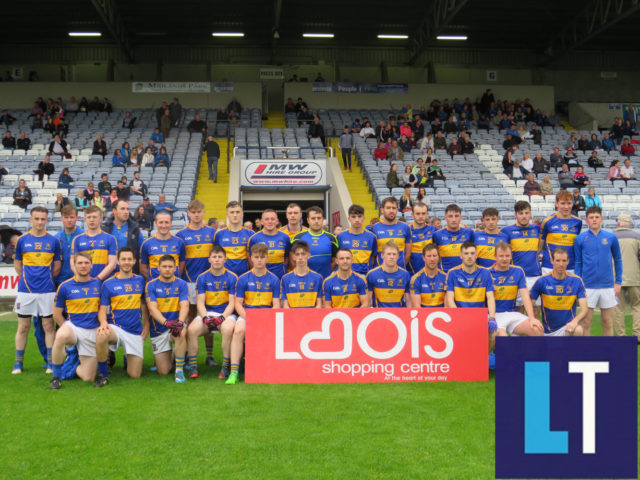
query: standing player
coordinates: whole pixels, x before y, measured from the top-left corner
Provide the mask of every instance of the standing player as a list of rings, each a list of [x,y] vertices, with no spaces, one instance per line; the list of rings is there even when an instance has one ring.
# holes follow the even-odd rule
[[[364,209],[362,206],[353,204],[348,208],[348,219],[351,225],[350,229],[341,232],[337,237],[339,248],[351,250],[352,256],[352,267],[353,271],[365,276],[372,267],[375,260],[377,249],[377,239],[373,234],[364,228]]]
[[[243,226],[243,209],[239,202],[235,201],[231,201],[226,206],[228,226],[217,231],[214,238],[214,244],[222,247],[226,253],[226,259],[225,268],[239,276],[250,270],[248,250],[248,241],[254,234],[253,230],[248,229]]]
[[[307,211],[307,220],[309,227],[308,231],[297,234],[294,238],[294,241],[302,241],[308,244],[310,248],[310,258],[308,262],[309,268],[315,272],[319,273],[323,279],[327,278],[331,273],[335,265],[335,261],[334,257],[338,249],[338,241],[334,235],[328,232],[323,229],[324,219],[323,209],[317,206],[312,206]]]
[[[237,324],[237,317],[234,313],[235,309],[235,291],[237,280],[237,276],[225,268],[225,250],[219,246],[214,246],[210,251],[208,260],[210,268],[198,276],[196,281],[197,303],[198,316],[190,323],[188,330],[188,361],[190,368],[190,379],[198,378],[197,360],[198,352],[198,336],[209,335],[215,330],[219,330],[222,337],[222,343],[223,363],[219,378],[228,378],[230,371],[230,362],[232,347],[232,341],[234,330]]]
[[[293,243],[293,238],[299,233],[303,232],[307,230],[307,228],[303,226],[301,221],[302,217],[302,211],[300,206],[296,203],[290,203],[286,209],[286,215],[288,223],[284,226],[278,230],[288,235],[291,243]]]
[[[372,232],[377,238],[377,264],[382,265],[383,261],[382,256],[382,252],[384,245],[391,241],[397,245],[399,253],[398,260],[398,265],[403,269],[407,269],[412,249],[412,241],[411,230],[406,223],[399,222],[396,218],[398,210],[398,200],[394,197],[388,197],[382,200],[380,221],[373,225]]]
[[[400,255],[400,251],[397,245],[394,241],[389,240],[382,248],[382,264],[369,272],[366,278],[370,305],[374,307],[386,308],[412,306],[411,300],[409,295],[411,278],[408,272],[404,269],[398,266],[398,259]]]
[[[495,247],[500,241],[508,241],[507,236],[501,232],[497,226],[499,219],[499,213],[497,209],[490,207],[483,211],[482,216],[483,230],[473,232],[473,241],[476,245],[478,255],[477,262],[481,267],[489,268],[493,266],[496,260]]]
[[[104,231],[114,236],[118,250],[126,246],[130,248],[135,253],[136,259],[136,264],[133,271],[135,273],[139,271],[139,258],[140,248],[145,239],[141,229],[132,218],[130,212],[129,202],[123,199],[114,202],[112,206],[112,216],[103,223]]]
[[[411,299],[413,306],[437,308],[444,307],[446,282],[446,275],[438,268],[439,262],[438,248],[434,244],[430,243],[423,247],[423,261],[424,267],[411,278]]]
[[[310,257],[309,246],[307,243],[300,241],[295,241],[291,248],[291,252],[295,265],[293,271],[284,275],[281,280],[281,298],[283,308],[320,308],[322,305],[322,289],[323,279],[321,275],[311,270],[308,265],[308,261]]]
[[[324,305],[325,308],[351,308],[360,307],[365,308],[369,307],[369,299],[367,293],[366,279],[352,269],[353,261],[353,256],[350,250],[346,248],[340,248],[336,254],[337,270],[330,275],[323,283]]]
[[[174,342],[175,368],[175,383],[185,383],[184,370],[187,341],[187,330],[185,325],[189,312],[188,288],[187,283],[175,276],[176,264],[174,256],[166,254],[160,257],[157,266],[160,273],[158,277],[147,283],[145,296],[151,320],[150,325],[150,336],[157,370],[160,375],[167,375],[171,370],[172,365],[171,350],[171,342]]]
[[[531,299],[541,298],[544,330],[546,336],[583,336],[583,330],[580,324],[581,320],[587,315],[588,307],[584,285],[580,277],[567,272],[570,257],[568,251],[563,247],[556,247],[551,254],[551,259],[553,263],[553,268],[551,272],[540,277],[536,282],[531,290]],[[576,306],[581,308],[576,316]]]
[[[79,235],[85,232],[83,229],[77,226],[78,217],[76,209],[73,205],[65,205],[61,211],[61,220],[63,225],[63,229],[55,235],[61,245],[61,258],[62,262],[60,272],[56,279],[56,285],[59,285],[63,282],[73,277],[73,272],[71,268],[71,249],[73,240]]]
[[[45,230],[48,219],[48,210],[40,205],[31,209],[30,218],[32,229],[18,239],[15,251],[14,267],[19,277],[18,290],[14,306],[14,311],[18,316],[18,327],[15,338],[15,361],[11,374],[21,374],[23,370],[24,351],[27,343],[28,334],[33,316],[40,316],[45,336],[47,370],[48,374],[52,373],[52,349],[55,331],[52,317],[55,294],[54,278],[60,272],[61,264],[61,247],[59,241]]]
[[[198,276],[209,269],[209,256],[216,230],[204,224],[204,204],[198,200],[192,200],[189,204],[187,213],[190,223],[175,235],[185,243],[185,268],[181,278],[188,283],[189,291],[190,310],[188,320],[189,324],[197,315],[197,307],[196,280]],[[207,365],[214,367],[218,365],[213,358],[213,335],[205,334],[206,358]]]
[[[56,294],[54,313],[55,320],[60,327],[56,333],[52,351],[52,362],[53,377],[50,383],[50,389],[57,390],[61,387],[62,366],[65,359],[65,346],[76,344],[80,363],[75,372],[78,377],[85,381],[93,381],[95,377],[97,364],[96,355],[96,332],[99,325],[98,317],[101,283],[98,279],[91,277],[92,265],[92,255],[87,252],[77,252],[72,259],[75,276],[61,284]],[[63,316],[63,311],[67,312],[67,320]]]
[[[455,204],[451,204],[446,207],[445,212],[446,227],[435,232],[432,239],[433,243],[438,246],[438,251],[441,261],[442,270],[446,273],[452,268],[458,266],[462,263],[461,254],[461,247],[464,243],[472,240],[474,232],[471,229],[461,226],[462,212],[461,208]]]
[[[540,227],[531,222],[531,207],[529,203],[525,201],[517,201],[514,206],[516,221],[513,225],[507,226],[501,230],[507,237],[512,249],[512,260],[513,264],[523,269],[526,277],[526,287],[529,292],[542,273],[541,272],[539,259]],[[540,300],[538,299],[534,304],[534,317],[539,319],[540,313]],[[516,303],[518,307],[523,307],[523,302],[519,296]]]
[[[450,308],[478,308],[487,307],[488,313],[489,351],[491,352],[495,345],[495,338],[498,328],[495,318],[496,308],[493,280],[489,270],[477,265],[477,251],[474,243],[469,240],[462,244],[460,248],[461,264],[450,269],[447,275],[446,284],[445,307]]]
[[[575,239],[582,229],[582,220],[571,213],[573,202],[571,193],[565,190],[557,192],[555,205],[557,212],[544,220],[541,225],[541,230],[539,250],[543,252],[542,265],[542,274],[550,273],[553,267],[553,263],[551,259],[551,254],[555,248],[563,247],[569,256],[569,261],[567,269],[568,273],[574,273],[574,245]]]
[[[251,249],[253,245],[260,243],[265,244],[268,248],[268,258],[267,269],[280,279],[286,272],[286,262],[289,254],[290,244],[289,236],[277,229],[278,220],[277,213],[271,209],[267,209],[262,212],[261,221],[263,227],[261,231],[256,233],[249,239],[248,248]]]
[[[176,268],[174,274],[177,278],[181,276],[185,268],[186,250],[184,242],[179,238],[171,234],[172,218],[170,213],[166,212],[161,212],[156,215],[155,224],[157,232],[154,236],[147,239],[142,245],[140,255],[140,272],[147,281],[157,278],[160,274],[159,265],[159,260],[164,256],[169,255],[173,257]]]
[[[414,221],[410,226],[412,237],[412,246],[409,269],[414,274],[419,272],[425,265],[423,257],[425,245],[432,243],[432,237],[436,230],[434,226],[427,224],[428,216],[428,208],[426,204],[422,202],[415,202],[412,209]]]
[[[107,279],[115,269],[117,261],[116,257],[117,247],[115,238],[111,235],[101,231],[102,212],[99,207],[92,205],[85,209],[84,216],[87,228],[86,232],[74,238],[71,251],[72,257],[78,253],[83,252],[89,253],[92,259],[91,277],[103,281]],[[72,269],[76,263],[71,262]]]
[[[266,245],[259,243],[252,246],[251,251],[252,270],[239,277],[236,286],[235,309],[238,317],[232,340],[231,353],[231,371],[225,384],[236,384],[238,380],[239,365],[242,358],[244,347],[245,328],[247,311],[251,309],[280,308],[280,280],[266,268],[268,257],[268,249]]]
[[[496,321],[501,333],[515,334],[521,336],[542,336],[544,332],[543,326],[535,316],[533,307],[526,284],[526,277],[521,267],[512,265],[512,253],[510,244],[500,241],[495,247],[496,263],[489,270],[493,278],[496,309]],[[519,295],[522,300],[526,316],[516,310],[516,299]]]
[[[119,271],[104,282],[101,293],[98,317],[100,325],[97,331],[96,348],[99,375],[94,384],[98,388],[108,384],[109,368],[107,363],[109,350],[114,352],[122,346],[127,359],[126,368],[128,375],[132,378],[139,378],[142,374],[144,342],[149,333],[149,314],[144,299],[145,282],[142,276],[134,274],[133,270],[136,263],[136,257],[133,250],[129,247],[124,247],[119,250],[117,255]],[[108,322],[107,315],[109,310],[111,314]]]
[[[621,251],[617,236],[613,233],[601,229],[602,219],[601,208],[597,206],[590,206],[585,213],[589,229],[577,236],[574,244],[575,260],[575,272],[577,276],[581,277],[586,288],[587,303],[589,309],[581,324],[584,336],[590,336],[594,309],[600,306],[603,336],[613,336],[613,318],[614,310],[618,302],[616,298],[620,293],[621,289],[623,270]]]

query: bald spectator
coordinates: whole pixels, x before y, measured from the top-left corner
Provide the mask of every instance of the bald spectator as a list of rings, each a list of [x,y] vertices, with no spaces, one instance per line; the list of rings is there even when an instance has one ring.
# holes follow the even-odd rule
[[[103,157],[107,154],[107,145],[105,141],[103,139],[101,135],[98,135],[93,145],[92,155],[99,155]]]
[[[623,265],[622,285],[620,293],[617,298],[619,302],[615,309],[613,323],[616,336],[626,336],[625,319],[625,311],[628,304],[631,308],[632,320],[632,335],[636,337],[640,345],[640,262],[639,258],[640,252],[640,234],[632,229],[632,217],[627,214],[620,214],[617,219],[618,228],[614,232],[619,241],[620,245]]]
[[[24,131],[21,131],[18,139],[17,140],[17,148],[20,149],[27,151],[31,148],[31,141],[26,135]]]
[[[207,126],[206,122],[202,120],[199,114],[196,114],[193,120],[188,124],[187,128],[190,133],[199,133],[206,134],[207,130]]]
[[[242,105],[238,102],[236,97],[234,96],[229,104],[228,103],[227,110],[229,111],[233,110],[239,114],[242,110]]]
[[[15,137],[13,137],[10,131],[7,131],[4,138],[2,140],[2,144],[4,148],[10,150],[14,150],[16,147],[16,141]]]
[[[170,214],[173,219],[173,213],[177,211],[177,207],[174,204],[166,202],[166,198],[165,194],[160,194],[158,202],[155,206],[155,211],[156,215],[159,213],[165,212]]]
[[[526,176],[527,180],[524,185],[524,194],[530,196],[528,197],[535,196],[539,196],[543,195],[541,191],[540,186],[535,180],[534,174],[530,173]]]
[[[319,138],[323,146],[325,145],[325,136],[324,129],[318,117],[315,117],[312,124],[309,126],[308,133],[308,138]]]

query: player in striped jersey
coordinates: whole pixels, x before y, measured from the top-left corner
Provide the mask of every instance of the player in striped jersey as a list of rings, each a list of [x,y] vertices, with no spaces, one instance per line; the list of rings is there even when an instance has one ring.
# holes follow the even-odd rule
[[[322,289],[323,279],[321,275],[309,269],[308,262],[310,257],[309,246],[306,242],[296,241],[291,248],[291,252],[295,265],[293,271],[284,275],[281,280],[281,299],[283,308],[320,308],[322,305]]]
[[[267,269],[280,279],[286,272],[286,264],[291,243],[287,234],[277,230],[278,218],[275,210],[269,209],[265,209],[261,215],[262,230],[256,233],[249,239],[248,247],[250,250],[254,244],[261,243],[265,244],[268,248],[268,258]]]
[[[161,212],[156,215],[155,224],[157,232],[154,236],[149,238],[142,244],[140,256],[140,272],[148,282],[160,276],[159,261],[164,255],[171,255],[174,259],[176,268],[174,275],[179,278],[185,270],[185,262],[186,250],[184,242],[179,238],[171,234],[172,218],[168,212]]]
[[[582,225],[582,219],[572,215],[571,210],[573,203],[573,197],[571,193],[565,190],[562,190],[557,193],[555,203],[557,212],[544,220],[541,225],[541,230],[539,250],[543,252],[542,265],[542,273],[550,273],[554,265],[551,259],[551,254],[555,248],[562,247],[566,250],[569,257],[569,262],[567,268],[568,273],[573,274],[575,266],[574,261],[574,244],[576,236],[581,233]]]
[[[377,264],[382,266],[383,262],[382,254],[384,246],[390,241],[394,242],[398,247],[399,254],[398,259],[398,266],[405,270],[408,265],[412,249],[412,239],[410,227],[405,223],[399,222],[396,218],[398,210],[398,200],[394,197],[388,197],[382,200],[380,211],[381,211],[380,221],[372,226],[372,232],[377,238]]]
[[[506,235],[502,233],[497,226],[499,219],[499,213],[496,208],[490,207],[483,211],[482,216],[483,230],[473,232],[473,241],[476,245],[478,254],[477,263],[481,266],[487,268],[492,267],[496,260],[495,251],[495,246],[502,241],[507,241]]]
[[[70,345],[77,345],[80,364],[74,373],[84,381],[94,381],[97,366],[96,353],[96,332],[99,325],[98,316],[100,297],[101,281],[91,277],[92,263],[92,255],[87,252],[77,252],[72,260],[75,273],[74,277],[62,283],[57,291],[53,316],[60,328],[56,332],[52,350],[52,365],[53,375],[49,389],[58,390],[61,386],[62,365],[66,357],[65,346]],[[67,318],[63,318],[63,312],[67,312]]]
[[[428,208],[426,204],[422,202],[416,202],[413,206],[413,216],[414,220],[410,227],[412,238],[412,247],[409,267],[409,271],[415,274],[424,268],[424,263],[423,254],[425,246],[432,243],[432,238],[433,234],[437,229],[433,226],[427,224],[428,216]]]
[[[473,236],[473,230],[461,226],[462,210],[457,204],[449,204],[445,210],[445,218],[447,226],[435,232],[432,238],[433,243],[437,245],[439,254],[441,261],[441,268],[445,273],[452,268],[462,264],[460,246],[466,242],[472,240]]]
[[[430,243],[423,247],[423,262],[425,266],[411,278],[411,294],[412,304],[415,308],[419,305],[422,307],[443,307],[445,298],[446,276],[438,267],[439,261],[438,248],[434,244]]]
[[[87,252],[91,255],[92,263],[91,277],[103,281],[107,279],[113,272],[116,266],[117,243],[115,239],[112,235],[106,233],[101,230],[102,212],[99,207],[91,204],[84,212],[84,217],[87,228],[86,232],[75,237],[72,243],[71,253],[72,257],[80,252]],[[72,260],[71,265],[73,271],[74,263]]]
[[[376,257],[377,247],[377,240],[374,234],[364,228],[364,209],[362,206],[353,204],[348,208],[348,217],[351,227],[337,235],[338,245],[340,249],[349,249],[352,254],[352,259],[353,263],[351,267],[355,272],[365,276],[372,267]]]
[[[132,273],[136,262],[136,257],[131,247],[123,247],[118,252],[117,256],[119,271],[105,281],[102,287],[98,317],[101,326],[97,329],[96,349],[99,375],[94,384],[97,387],[103,387],[108,384],[109,368],[107,363],[109,350],[114,352],[122,346],[127,359],[126,367],[127,373],[131,378],[139,378],[142,372],[144,341],[149,333],[149,315],[144,299],[144,280],[142,276]],[[111,315],[108,320],[107,315],[110,310]]]
[[[382,247],[382,264],[378,267],[370,271],[366,277],[370,304],[374,307],[387,308],[412,306],[411,300],[409,296],[411,278],[408,272],[398,266],[398,260],[400,253],[398,246],[394,241],[390,240]]]
[[[248,240],[254,235],[253,231],[243,226],[243,209],[239,202],[235,201],[231,201],[226,206],[228,226],[217,231],[214,238],[214,244],[220,246],[225,249],[226,255],[225,267],[238,276],[247,272],[250,268],[248,250]]]
[[[330,275],[323,283],[324,308],[351,308],[360,307],[365,308],[370,306],[367,294],[366,278],[352,270],[353,258],[352,252],[346,248],[340,248],[336,254],[337,270]]]
[[[302,223],[302,211],[300,206],[296,203],[290,203],[286,209],[286,215],[288,223],[284,226],[278,230],[288,235],[291,243],[293,243],[293,238],[299,233],[306,231],[307,229]]]

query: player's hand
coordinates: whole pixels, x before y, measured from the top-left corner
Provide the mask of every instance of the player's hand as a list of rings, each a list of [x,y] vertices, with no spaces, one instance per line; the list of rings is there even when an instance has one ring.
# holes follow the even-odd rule
[[[572,321],[573,322],[569,322],[566,326],[566,332],[572,337],[578,325],[578,322]]]
[[[620,295],[621,289],[621,285],[619,284],[614,284],[614,292],[616,296],[616,297]]]
[[[537,319],[533,317],[529,317],[529,321],[531,329],[538,330],[542,335],[544,332],[544,328],[541,322]]]
[[[104,324],[103,326],[102,324],[98,327],[97,332],[97,334],[100,335],[108,335],[110,332],[110,328],[108,324]]]
[[[148,325],[144,325],[142,329],[141,336],[143,342],[145,341],[149,334],[149,325],[147,324]]]
[[[175,337],[179,337],[184,327],[184,322],[177,320],[170,320],[165,323],[165,326],[171,331],[171,335]]]
[[[217,330],[224,320],[224,317],[221,315],[211,314],[207,314],[203,319],[203,324],[211,331]]]

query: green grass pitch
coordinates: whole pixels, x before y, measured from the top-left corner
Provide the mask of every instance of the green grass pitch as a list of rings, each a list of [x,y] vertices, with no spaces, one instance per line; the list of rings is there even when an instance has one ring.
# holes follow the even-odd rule
[[[257,479],[494,479],[494,381],[473,383],[294,385],[246,385],[226,386],[217,377],[218,371],[204,366],[203,345],[200,354],[200,378],[181,385],[174,384],[172,376],[161,377],[148,370],[153,361],[148,341],[143,378],[134,381],[124,376],[121,351],[109,385],[101,390],[78,380],[64,382],[61,391],[48,391],[49,376],[45,375],[35,340],[30,332],[23,375],[9,375],[14,357],[15,316],[7,315],[0,322],[0,386],[2,394],[0,478],[15,479],[168,479],[172,478]],[[218,336],[216,357],[220,359]]]

